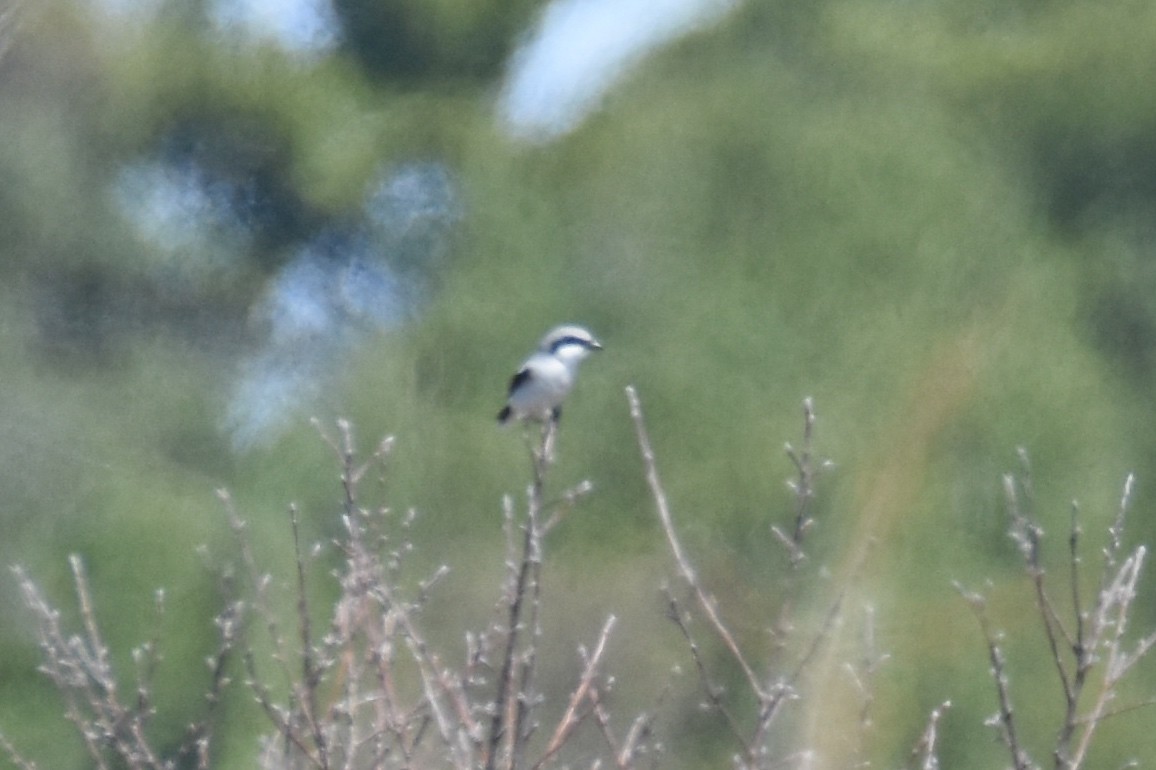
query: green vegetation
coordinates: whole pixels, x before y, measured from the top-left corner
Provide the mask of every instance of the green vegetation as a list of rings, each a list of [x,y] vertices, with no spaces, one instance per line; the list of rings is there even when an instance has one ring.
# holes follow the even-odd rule
[[[818,446],[837,466],[820,484],[809,568],[829,578],[813,597],[816,616],[841,589],[848,618],[876,606],[879,646],[893,657],[879,672],[873,766],[899,766],[936,704],[954,701],[940,726],[942,766],[967,770],[1006,761],[981,724],[996,709],[981,635],[951,583],[996,582],[988,611],[1008,635],[1015,701],[1025,712],[1025,742],[1044,760],[1060,706],[1029,593],[1007,588],[1021,568],[1006,531],[1000,476],[1030,451],[1049,556],[1062,566],[1071,499],[1080,500],[1089,546],[1108,528],[1125,474],[1136,471],[1134,542],[1156,543],[1149,490],[1156,476],[1156,229],[1156,5],[1128,0],[754,3],[647,59],[576,132],[541,147],[512,143],[495,124],[494,100],[505,59],[541,4],[526,2],[337,2],[358,33],[316,61],[215,33],[203,2],[170,2],[111,20],[82,0],[8,0],[0,65],[0,429],[0,563],[21,563],[50,596],[68,595],[67,553],[82,555],[110,646],[121,656],[152,634],[153,590],[168,593],[157,723],[177,740],[198,710],[218,593],[195,548],[218,555],[232,543],[214,489],[229,488],[266,563],[292,564],[284,508],[298,502],[307,540],[331,538],[338,528],[333,466],[307,419],[349,417],[362,439],[397,436],[386,485],[391,505],[421,511],[413,530],[420,564],[452,564],[431,615],[486,617],[501,543],[501,496],[523,490],[530,474],[522,436],[492,425],[510,370],[545,329],[562,320],[588,324],[608,349],[585,369],[559,436],[558,490],[589,478],[596,489],[550,541],[549,562],[567,602],[561,658],[592,639],[608,611],[619,615],[620,660],[658,674],[687,659],[656,598],[664,547],[638,457],[622,388],[637,386],[681,532],[732,624],[756,644],[778,605],[768,591],[783,575],[769,527],[791,517],[782,442],[797,435],[798,403],[813,396],[820,416]],[[326,233],[353,231],[382,172],[416,163],[441,164],[451,175],[459,209],[446,221],[444,249],[425,261],[399,247],[389,256],[420,294],[391,325],[363,323],[356,341],[315,362],[319,387],[286,411],[285,431],[246,449],[234,449],[226,417],[238,378],[269,337],[261,299],[301,247]],[[35,636],[14,581],[0,581],[0,729],[43,768],[88,767],[80,742],[62,738],[59,702],[36,673]],[[229,204],[204,239],[164,249],[132,222],[125,174],[162,163],[193,165],[224,190]],[[1093,767],[1156,754],[1149,714],[1139,711],[1108,721]],[[259,715],[239,692],[220,731],[220,769],[251,767]],[[712,726],[694,725],[686,766],[724,766]],[[845,714],[797,716],[834,758]],[[1141,671],[1128,696],[1151,695],[1156,675]],[[694,719],[691,687],[672,718]],[[1147,629],[1156,615],[1140,606],[1135,624]],[[664,643],[631,649],[633,634]]]

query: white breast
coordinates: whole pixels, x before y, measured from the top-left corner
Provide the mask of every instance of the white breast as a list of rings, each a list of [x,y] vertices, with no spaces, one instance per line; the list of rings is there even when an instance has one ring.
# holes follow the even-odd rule
[[[509,404],[514,411],[526,415],[545,417],[565,399],[573,384],[573,374],[570,368],[553,356],[542,354],[537,354],[526,361],[523,367],[529,370],[531,376],[509,397]]]

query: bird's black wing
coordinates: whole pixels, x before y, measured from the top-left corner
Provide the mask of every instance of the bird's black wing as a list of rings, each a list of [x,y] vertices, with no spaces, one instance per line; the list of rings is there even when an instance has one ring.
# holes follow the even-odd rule
[[[531,373],[529,367],[524,367],[517,372],[512,378],[508,390],[508,396],[513,394],[517,389],[531,378]]]
[[[529,367],[523,367],[511,379],[508,391],[508,397],[512,397],[515,391],[524,384],[531,378],[531,373]],[[513,416],[512,407],[508,404],[498,414],[497,419],[499,423],[504,424]]]

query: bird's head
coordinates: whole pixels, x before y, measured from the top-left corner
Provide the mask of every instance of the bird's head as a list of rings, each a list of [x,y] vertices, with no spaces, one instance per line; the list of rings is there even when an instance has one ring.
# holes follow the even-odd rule
[[[602,346],[598,341],[589,331],[582,327],[574,325],[564,325],[555,328],[545,335],[540,344],[539,348],[541,352],[550,354],[567,363],[581,361],[592,351],[603,350]]]

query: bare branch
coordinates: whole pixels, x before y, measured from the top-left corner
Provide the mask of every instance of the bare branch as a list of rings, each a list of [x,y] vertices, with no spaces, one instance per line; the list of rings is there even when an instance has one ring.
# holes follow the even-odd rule
[[[946,701],[931,711],[926,727],[911,752],[911,762],[908,766],[916,770],[939,770],[940,765],[937,754],[938,732],[939,722],[943,715],[951,706],[951,701]]]
[[[0,733],[0,747],[8,757],[10,762],[19,770],[38,770],[36,764],[24,758],[7,738],[4,734]]]
[[[785,451],[795,467],[798,476],[789,485],[795,497],[796,504],[793,530],[789,536],[777,527],[772,526],[772,531],[787,549],[792,567],[797,567],[806,557],[802,547],[806,535],[813,527],[815,523],[811,513],[815,492],[814,484],[816,471],[813,456],[813,439],[815,423],[815,414],[813,401],[809,396],[803,400],[804,425],[802,446],[797,451],[789,442],[785,446]]]
[[[612,614],[604,624],[592,653],[588,655],[584,654],[585,666],[578,685],[571,695],[566,710],[554,731],[541,757],[533,766],[535,770],[539,770],[556,755],[583,719],[577,712],[582,703],[588,698],[612,628],[616,619]]]
[[[740,649],[732,634],[720,618],[714,598],[705,591],[680,542],[675,529],[671,512],[657,469],[656,460],[644,422],[639,399],[634,388],[627,386],[626,392],[638,442],[645,467],[646,479],[657,508],[663,530],[681,576],[693,593],[699,606],[705,614],[714,631],[722,641],[743,672],[751,690],[761,700],[766,700],[768,695],[763,689],[756,673]]]
[[[958,583],[953,583],[956,589],[971,608],[979,624],[987,646],[992,678],[996,687],[999,704],[999,713],[988,723],[998,727],[1001,739],[1011,756],[1015,770],[1033,770],[1037,767],[1023,748],[1018,737],[1012,704],[1004,654],[990,625],[986,611],[986,601],[980,594],[966,590]]]

